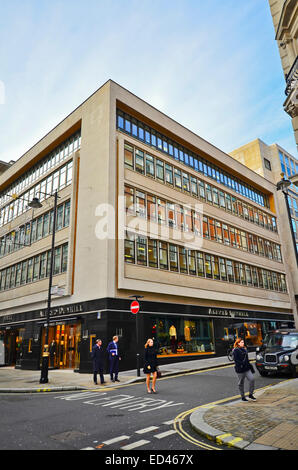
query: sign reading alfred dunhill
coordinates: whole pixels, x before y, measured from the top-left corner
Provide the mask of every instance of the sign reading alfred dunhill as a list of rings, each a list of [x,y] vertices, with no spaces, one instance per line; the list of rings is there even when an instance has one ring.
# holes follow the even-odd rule
[[[83,312],[84,310],[83,304],[72,304],[70,305],[60,306],[56,308],[52,308],[50,311],[50,316],[52,317],[70,314],[79,313]],[[40,317],[41,318],[42,318],[46,317],[47,311],[47,309],[43,309],[39,311]]]
[[[225,309],[221,309],[209,308],[208,310],[208,314],[213,316],[230,317],[228,318],[243,317],[248,318],[250,315],[251,314],[247,311],[235,310]]]

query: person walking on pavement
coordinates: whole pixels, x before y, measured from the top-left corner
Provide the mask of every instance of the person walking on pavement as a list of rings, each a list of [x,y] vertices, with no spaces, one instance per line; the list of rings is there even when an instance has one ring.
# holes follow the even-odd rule
[[[235,370],[238,376],[239,380],[238,384],[241,396],[242,401],[248,401],[245,396],[244,388],[244,384],[245,378],[249,381],[249,398],[252,400],[256,400],[254,396],[253,397],[254,387],[253,366],[250,364],[247,350],[244,345],[244,341],[242,338],[238,338],[234,343],[233,356],[235,364]]]
[[[104,368],[104,355],[102,345],[102,341],[99,339],[97,339],[95,345],[93,346],[91,355],[93,362],[93,374],[94,384],[98,385],[97,384],[97,374],[101,375],[100,376],[101,384],[107,383],[104,380],[103,370]]]
[[[146,375],[146,379],[147,393],[157,393],[155,389],[155,386],[157,378],[157,369],[158,365],[157,360],[157,354],[156,350],[153,345],[153,340],[149,338],[146,343],[145,345],[144,362],[144,367],[143,371]],[[151,391],[150,388],[150,381],[151,373],[153,374],[152,385]]]
[[[119,368],[119,360],[121,360],[121,357],[119,357],[118,346],[118,336],[113,336],[113,341],[112,341],[108,344],[107,351],[109,355],[110,371],[110,377],[112,382],[121,382],[118,378]]]

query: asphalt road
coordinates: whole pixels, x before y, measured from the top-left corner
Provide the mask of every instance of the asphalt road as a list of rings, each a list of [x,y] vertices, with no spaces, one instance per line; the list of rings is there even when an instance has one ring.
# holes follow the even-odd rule
[[[0,407],[1,424],[0,429],[0,450],[69,450],[136,451],[143,450],[155,452],[159,450],[184,452],[191,456],[191,451],[204,450],[222,450],[223,448],[195,433],[189,426],[189,413],[198,406],[223,400],[235,399],[238,395],[237,378],[232,365],[221,368],[162,378],[157,383],[157,394],[147,394],[145,384],[139,383],[120,385],[116,388],[99,388],[94,391],[87,391],[33,394],[1,394]],[[280,377],[261,378],[256,372],[256,389],[285,380]]]

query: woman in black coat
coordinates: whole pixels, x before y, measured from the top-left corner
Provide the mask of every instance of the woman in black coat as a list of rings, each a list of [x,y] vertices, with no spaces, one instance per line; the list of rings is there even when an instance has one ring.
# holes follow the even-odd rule
[[[156,350],[153,345],[153,341],[152,339],[148,339],[145,345],[144,362],[144,368],[143,370],[146,375],[146,379],[147,393],[157,393],[155,389],[155,386],[157,378],[157,369],[158,365],[157,360],[157,355]],[[153,374],[152,384],[152,388],[150,391],[150,379],[151,373]]]
[[[251,400],[255,400],[255,397],[253,396],[254,388],[254,381],[253,372],[254,370],[252,366],[249,361],[247,349],[244,346],[244,339],[238,338],[235,342],[233,352],[233,356],[235,364],[235,370],[238,376],[239,380],[238,384],[242,400],[243,401],[249,401],[245,397],[244,387],[244,383],[245,377],[249,382],[249,397]]]

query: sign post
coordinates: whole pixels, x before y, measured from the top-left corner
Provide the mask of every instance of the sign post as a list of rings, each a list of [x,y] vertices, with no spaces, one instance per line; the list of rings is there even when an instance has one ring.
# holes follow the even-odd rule
[[[135,298],[135,299],[130,305],[130,310],[132,314],[136,315],[136,352],[137,372],[137,376],[140,377],[140,364],[139,343],[139,317],[140,305],[138,301],[139,298],[143,298],[143,296],[142,296],[132,295],[134,296],[130,296],[130,298]]]

